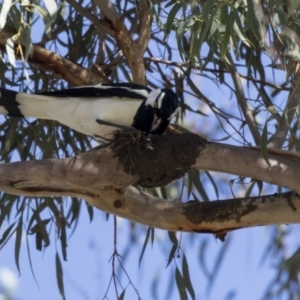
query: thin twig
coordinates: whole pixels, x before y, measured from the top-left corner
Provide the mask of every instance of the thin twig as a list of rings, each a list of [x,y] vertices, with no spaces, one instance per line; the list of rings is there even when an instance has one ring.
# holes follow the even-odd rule
[[[161,63],[166,65],[173,66],[181,68],[190,68],[196,70],[206,71],[214,73],[229,73],[229,71],[221,69],[216,69],[198,66],[188,63],[183,63],[166,60],[160,58],[150,57],[146,57],[145,56],[144,61],[151,61],[157,63]],[[238,75],[242,78],[268,86],[278,90],[285,90],[289,92],[290,88],[284,88],[278,85],[262,80],[257,79],[238,73]]]
[[[286,139],[287,133],[290,127],[290,125],[293,119],[299,102],[300,94],[300,84],[299,80],[300,74],[296,74],[294,81],[295,87],[291,89],[291,90],[288,101],[287,100],[286,106],[278,123],[278,126],[276,131],[272,137],[270,139],[268,143],[268,147],[281,148]]]
[[[107,288],[104,296],[103,299],[108,299],[107,295],[112,282],[114,283],[114,286],[116,295],[116,299],[120,299],[119,298],[117,287],[117,280],[119,284],[123,291],[128,287],[128,285],[131,285],[138,297],[138,299],[141,299],[139,295],[139,290],[135,287],[130,278],[129,275],[123,265],[121,260],[122,256],[118,253],[117,248],[117,221],[116,216],[113,216],[114,220],[114,241],[113,246],[114,244],[114,250],[110,260],[112,263],[112,274]],[[116,269],[115,264],[117,258],[121,268],[125,274],[129,282],[126,287],[124,288],[121,283],[116,273]]]
[[[242,85],[241,79],[237,71],[232,58],[230,54],[228,53],[226,54],[227,58],[229,62],[230,63],[226,63],[228,69],[231,74],[232,78],[235,88],[236,92],[236,96],[238,103],[241,108],[242,111],[250,130],[256,145],[260,145],[261,139],[260,133],[252,113],[248,107],[246,99],[244,93]]]
[[[103,30],[109,34],[113,36],[114,35],[114,31],[110,25],[106,20],[102,20],[98,19],[95,15],[91,14],[88,10],[83,7],[78,3],[74,0],[66,0],[67,3],[71,6],[78,12],[93,23],[98,30]]]
[[[112,5],[111,1],[107,0],[95,0],[96,5],[99,7],[105,18],[109,20],[114,30],[113,36],[119,49],[123,52],[125,56],[132,74],[132,78],[133,82],[140,84],[146,84],[146,73],[143,58],[143,52],[133,40],[131,32],[127,28],[121,16]],[[143,40],[144,43],[144,37]]]
[[[98,34],[99,41],[98,39],[99,47],[98,52],[96,56],[95,62],[95,66],[96,64],[98,66],[104,64],[105,60],[106,46],[105,40],[106,36],[106,34],[104,31],[100,31]],[[104,18],[103,13],[100,12],[100,18]],[[95,7],[94,3],[93,4]]]
[[[110,0],[94,0],[95,4],[99,7],[104,16],[111,22],[112,22],[115,27],[116,27],[117,23],[117,21],[121,19],[121,17],[120,15],[113,6]]]
[[[112,273],[114,285],[116,294],[116,295],[117,300],[119,296],[118,295],[116,279],[115,266],[115,259],[118,254],[117,251],[117,225],[116,216],[112,217],[114,218],[114,251],[112,257]]]
[[[64,79],[68,82],[74,86],[91,85],[100,83],[107,82],[107,78],[98,76],[89,70],[84,68],[61,56],[55,53],[37,45],[32,45],[32,49],[31,54],[28,58],[28,62],[35,65],[40,68],[48,71],[58,78]],[[0,50],[6,51],[5,45],[8,38],[12,37],[15,33],[10,28],[6,27],[0,31]],[[21,57],[16,54],[16,58],[19,59]]]

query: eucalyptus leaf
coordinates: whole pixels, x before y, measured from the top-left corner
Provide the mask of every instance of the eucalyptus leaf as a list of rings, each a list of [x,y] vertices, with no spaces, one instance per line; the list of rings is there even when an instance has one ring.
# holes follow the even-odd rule
[[[9,61],[10,64],[14,67],[16,67],[16,60],[14,46],[14,38],[12,37],[13,38],[8,38],[6,42],[6,51]]]
[[[0,30],[3,29],[6,24],[8,14],[11,8],[13,1],[11,0],[4,0],[1,8],[0,17]]]

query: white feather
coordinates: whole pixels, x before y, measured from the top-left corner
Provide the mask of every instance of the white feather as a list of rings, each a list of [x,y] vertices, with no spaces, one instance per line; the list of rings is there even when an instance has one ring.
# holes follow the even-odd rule
[[[19,108],[22,114],[27,117],[34,117],[42,119],[48,119],[55,120],[78,131],[88,135],[96,135],[107,138],[110,138],[111,133],[118,129],[111,126],[101,125],[96,122],[97,119],[113,123],[130,127],[133,121],[133,119],[142,101],[140,100],[124,98],[72,98],[70,97],[62,98],[21,93],[17,95],[16,100],[20,103]],[[0,114],[2,110],[0,106]]]
[[[147,105],[149,105],[153,107],[157,106],[155,104],[155,101],[156,103],[158,97],[161,93],[161,89],[157,89],[152,91],[151,91],[145,103]]]

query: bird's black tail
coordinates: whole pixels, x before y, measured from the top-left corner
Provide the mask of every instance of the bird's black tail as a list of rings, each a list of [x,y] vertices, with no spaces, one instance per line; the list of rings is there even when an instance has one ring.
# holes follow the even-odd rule
[[[19,93],[14,91],[0,88],[0,114],[5,115],[16,117],[24,117],[19,108],[19,104],[20,104],[17,100],[17,96]]]
[[[59,98],[46,96],[41,94],[33,94],[21,93],[10,90],[4,89],[0,89],[0,114],[15,117],[33,117],[43,119],[54,119],[49,112],[51,113],[51,110],[57,110],[60,106]]]

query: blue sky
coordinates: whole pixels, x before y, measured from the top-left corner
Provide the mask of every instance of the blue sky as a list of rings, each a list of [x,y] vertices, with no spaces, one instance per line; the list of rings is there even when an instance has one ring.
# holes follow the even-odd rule
[[[270,239],[270,227],[259,227],[255,228],[239,230],[228,234],[228,248],[209,293],[207,287],[211,285],[204,273],[200,261],[201,254],[209,271],[213,270],[217,255],[225,245],[210,235],[193,234],[192,239],[189,233],[184,233],[182,239],[182,248],[187,257],[191,278],[196,294],[196,299],[260,299],[267,285],[274,276],[274,265],[277,259],[270,257],[263,265],[261,261],[262,255]],[[78,225],[68,242],[68,261],[63,263],[65,293],[68,299],[102,299],[108,286],[112,269],[110,259],[113,252],[113,220],[112,216],[106,221],[104,212],[95,211],[94,221],[90,223],[84,208]],[[155,238],[152,248],[149,243],[140,268],[138,262],[147,228],[137,223],[133,232],[130,222],[118,218],[118,251],[123,256],[125,249],[129,250],[124,263],[131,280],[140,293],[142,299],[180,299],[175,285],[169,285],[174,275],[175,262],[171,263],[166,270],[166,264],[171,246],[167,233],[161,230],[155,230]],[[29,266],[26,248],[25,239],[23,245],[20,259],[21,273],[17,280],[19,286],[13,299],[24,300],[38,299],[43,300],[60,299],[56,281],[55,256],[56,248],[60,254],[60,244],[56,240],[54,230],[52,229],[51,245],[42,252],[35,251],[35,242],[33,236],[29,236],[33,268],[39,287],[35,282]],[[212,116],[207,118],[191,114],[187,116],[187,123],[194,131],[205,134],[212,138],[221,138],[223,134],[215,131],[216,123]],[[222,99],[218,104],[233,113],[236,108],[236,102],[203,78],[195,77],[203,93],[213,99]],[[14,239],[1,250],[0,259],[0,274],[7,269],[19,276],[14,261]],[[237,177],[231,175],[211,173],[220,188],[220,199],[231,198],[229,180]],[[247,185],[233,184],[233,190],[236,196],[243,196]],[[132,288],[128,286],[125,299],[138,299]],[[207,184],[205,189],[213,201],[216,197],[211,185]],[[157,278],[157,298],[153,297],[153,281]],[[120,276],[123,287],[127,286],[128,282],[123,272]],[[112,285],[108,294],[110,299],[116,299]],[[296,241],[291,239],[288,249],[295,249]],[[131,243],[132,232],[136,233],[137,243]],[[265,186],[265,193],[275,192],[275,189]],[[204,252],[200,253],[200,249],[204,242],[207,246]],[[181,257],[175,260],[181,266]],[[192,100],[192,105],[197,105],[198,101]],[[5,228],[1,228],[0,235],[4,232]]]
[[[267,245],[270,240],[271,227],[259,227],[250,229],[243,229],[228,234],[227,245],[217,240],[211,235],[193,234],[183,233],[182,238],[182,248],[187,258],[192,282],[196,293],[196,299],[260,299],[267,285],[274,276],[276,259],[271,256],[262,264],[261,259]],[[69,232],[68,249],[68,261],[63,263],[65,290],[67,299],[79,300],[84,299],[91,300],[103,298],[109,282],[112,268],[110,258],[113,252],[113,216],[106,222],[105,213],[95,210],[94,220],[91,224],[86,213],[83,209],[78,226],[73,234]],[[148,245],[140,267],[138,263],[147,228],[141,225],[136,224],[133,232],[131,223],[118,218],[118,251],[123,256],[126,249],[128,252],[124,260],[124,265],[133,283],[138,290],[142,299],[179,299],[176,285],[169,285],[174,275],[175,262],[171,263],[166,270],[167,259],[172,245],[165,231],[161,230],[155,230],[155,238],[153,246]],[[60,253],[60,245],[56,240],[54,230],[52,230],[51,245],[42,252],[35,250],[34,236],[29,236],[33,268],[38,285],[35,282],[29,266],[25,240],[24,235],[20,260],[21,273],[19,277],[14,261],[14,238],[0,251],[0,282],[1,275],[8,271],[13,273],[18,286],[14,295],[13,299],[24,300],[53,300],[60,299],[56,281],[55,258],[56,249]],[[191,99],[191,105],[210,114],[209,118],[193,114],[187,114],[186,124],[193,131],[215,139],[224,137],[222,131],[216,131],[216,120],[204,105],[195,100]],[[208,80],[200,76],[193,77],[204,95],[212,99],[218,99],[218,106],[230,112],[238,114],[235,98],[231,98],[229,91],[219,90]],[[205,276],[200,261],[202,255],[209,272],[215,266],[216,258],[220,251],[224,251],[225,245],[229,246],[213,283]],[[236,176],[212,173],[220,188],[220,199],[232,197],[228,181]],[[289,238],[287,246],[287,258],[296,249],[297,241],[295,234]],[[245,185],[234,184],[233,189],[237,197],[242,196],[246,189]],[[125,299],[137,299],[133,288],[128,286]],[[215,200],[215,195],[211,185],[206,185],[207,193]],[[111,285],[108,295],[108,299],[115,299],[114,289]],[[123,287],[129,283],[123,272],[120,276]],[[275,191],[268,186],[263,190],[267,193]],[[276,72],[282,80],[286,75],[282,72]],[[266,113],[262,113],[259,117],[263,122],[266,117]],[[130,242],[135,231],[136,243]],[[156,277],[157,289],[153,288],[153,281]],[[181,257],[175,260],[181,266]],[[199,251],[205,243],[205,251]],[[157,290],[157,298],[152,293]],[[5,229],[1,228],[0,237]],[[280,227],[285,230],[286,225]],[[207,287],[213,285],[209,291]],[[284,102],[285,98],[278,101]],[[172,42],[171,36],[168,42]],[[179,61],[179,57],[173,59]],[[7,279],[9,275],[3,275]],[[224,77],[229,81],[229,77]]]
[[[224,261],[221,266],[210,292],[207,294],[207,286],[211,284],[204,275],[199,264],[199,245],[205,239],[208,244],[208,248],[205,252],[205,260],[208,270],[212,269],[216,261],[216,255],[225,245],[210,235],[202,235],[194,234],[192,243],[187,232],[183,234],[182,245],[188,260],[191,278],[196,294],[196,299],[224,299],[231,293],[236,296],[228,299],[259,299],[273,275],[272,261],[268,261],[261,266],[260,262],[266,242],[269,238],[269,227],[259,227],[250,229],[240,230],[229,234],[228,245]],[[109,260],[113,250],[113,217],[106,221],[104,213],[97,212],[91,225],[86,215],[82,217],[76,231],[69,240],[68,255],[68,261],[63,263],[65,290],[67,299],[103,299],[111,274],[111,264]],[[15,274],[18,286],[14,299],[25,300],[36,299],[45,300],[60,299],[56,282],[55,267],[55,248],[60,248],[52,238],[52,244],[43,252],[36,251],[32,237],[30,237],[34,272],[40,289],[35,283],[29,267],[25,243],[23,243],[21,258],[21,275],[18,279],[17,271],[14,262],[14,241],[9,242],[1,251],[0,269],[7,268]],[[173,299],[179,299],[176,287],[173,285],[173,293],[168,292],[170,276],[174,276],[174,263],[172,262],[166,270],[166,264],[171,246],[165,231],[155,229],[155,240],[152,250],[149,244],[139,269],[138,262],[144,237],[140,234],[138,244],[131,246],[129,255],[125,260],[125,267],[132,281],[139,291],[142,299],[154,299],[151,290],[151,281],[158,275],[158,299],[167,299],[167,294]],[[130,236],[130,225],[128,221],[118,219],[118,247],[121,256]],[[126,299],[137,299],[133,290],[129,287],[126,293]],[[123,273],[120,277],[124,287],[128,282]],[[110,288],[109,299],[115,299],[113,287]],[[139,231],[145,230],[145,226],[137,225]],[[181,264],[180,258],[176,261]]]

